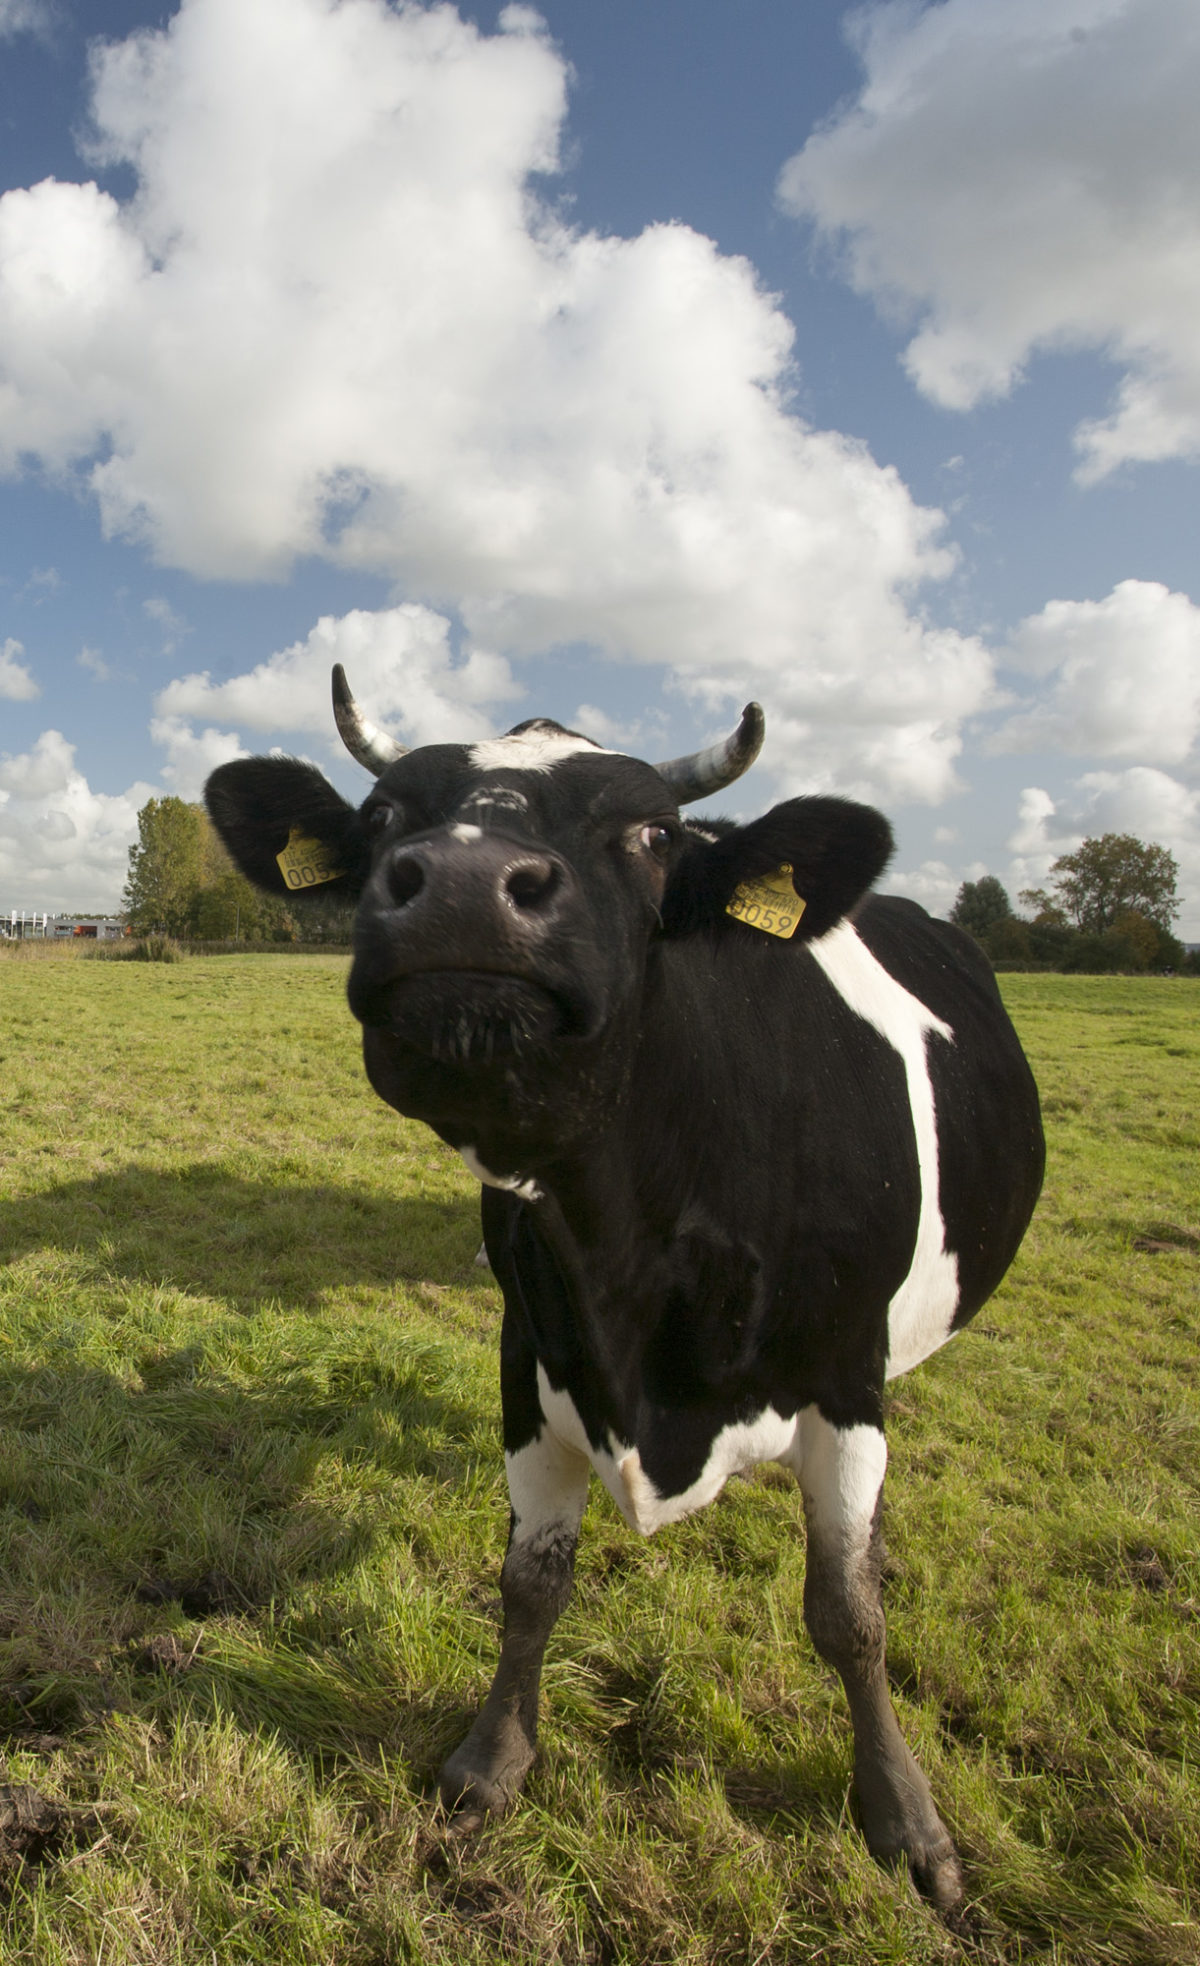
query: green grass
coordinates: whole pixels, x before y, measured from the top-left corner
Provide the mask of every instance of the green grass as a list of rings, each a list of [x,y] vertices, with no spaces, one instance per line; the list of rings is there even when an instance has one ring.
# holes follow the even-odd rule
[[[480,1836],[456,1837],[433,1803],[433,1773],[465,1727],[492,1669],[506,1513],[496,1394],[497,1292],[479,1269],[476,1193],[456,1157],[373,1099],[343,997],[344,959],[269,955],[173,964],[0,960],[0,1723],[0,1960],[85,1966],[513,1961],[710,1963],[979,1961],[1180,1966],[1200,1959],[1200,1393],[1197,1389],[1200,988],[1190,981],[1010,976],[1003,985],[1044,1087],[1051,1151],[1046,1197],[1016,1270],[971,1331],[893,1389],[888,1512],[890,1661],[898,1710],[964,1854],[970,1903],[950,1930],[867,1855],[854,1824],[845,1704],[802,1631],[803,1537],[797,1491],[773,1468],[649,1544],[636,1540],[593,1484],[574,1603],[554,1636],[546,1677],[542,1756],[518,1809]]]

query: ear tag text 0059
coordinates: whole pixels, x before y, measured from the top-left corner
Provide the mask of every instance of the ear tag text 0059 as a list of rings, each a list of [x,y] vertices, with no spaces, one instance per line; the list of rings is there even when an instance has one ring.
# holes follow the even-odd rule
[[[785,862],[777,871],[738,885],[726,907],[726,913],[738,920],[763,932],[786,939],[793,935],[805,910],[806,902],[796,894],[792,881],[792,866]]]
[[[344,870],[334,864],[332,851],[324,842],[301,836],[299,826],[290,830],[287,846],[275,857],[289,890],[299,890],[339,879]]]

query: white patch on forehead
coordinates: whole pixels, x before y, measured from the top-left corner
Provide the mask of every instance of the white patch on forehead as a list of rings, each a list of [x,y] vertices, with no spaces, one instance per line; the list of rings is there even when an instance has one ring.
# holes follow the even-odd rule
[[[795,1440],[798,1420],[785,1418],[768,1405],[750,1421],[730,1423],[715,1434],[704,1468],[694,1482],[682,1493],[663,1496],[644,1470],[638,1449],[611,1436],[606,1449],[591,1444],[569,1393],[552,1389],[542,1365],[538,1366],[539,1400],[549,1428],[565,1447],[586,1456],[629,1525],[645,1536],[694,1512],[713,1501],[730,1478],[763,1462],[787,1458]]]
[[[529,809],[528,802],[524,794],[514,788],[502,786],[483,786],[472,792],[463,802],[461,808],[462,812],[492,810],[511,811],[526,815]]]
[[[547,772],[570,757],[587,754],[598,755],[622,755],[608,750],[586,739],[541,724],[516,734],[480,742],[468,748],[470,765],[481,771],[508,770]]]
[[[517,1174],[505,1176],[497,1175],[485,1167],[473,1146],[467,1145],[458,1149],[459,1155],[473,1177],[485,1185],[513,1193],[523,1200],[534,1202],[542,1199],[542,1192],[533,1179]]]
[[[938,1149],[935,1106],[926,1047],[930,1033],[953,1043],[953,1032],[883,968],[847,921],[808,945],[814,957],[847,1006],[866,1021],[902,1056],[916,1145],[921,1195],[916,1243],[909,1272],[889,1304],[889,1379],[911,1368],[948,1340],[959,1301],[957,1257],[945,1249],[945,1226],[940,1207]]]
[[[478,825],[466,823],[454,823],[448,829],[451,836],[462,843],[472,843],[483,838],[483,831]]]

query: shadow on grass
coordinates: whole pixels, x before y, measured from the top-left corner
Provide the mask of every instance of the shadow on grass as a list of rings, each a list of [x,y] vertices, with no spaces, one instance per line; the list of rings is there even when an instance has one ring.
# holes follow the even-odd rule
[[[95,1367],[0,1371],[0,1425],[7,1445],[0,1467],[0,1739],[47,1750],[110,1710],[152,1713],[169,1704],[227,1705],[318,1754],[394,1734],[405,1706],[369,1649],[362,1660],[344,1641],[365,1628],[351,1574],[380,1546],[427,1588],[438,1580],[437,1553],[419,1552],[431,1494],[461,1483],[490,1429],[487,1414],[441,1390],[436,1359],[338,1361],[338,1371],[317,1381],[301,1366],[279,1369],[252,1390],[195,1375],[195,1357],[185,1350],[156,1362],[149,1383],[137,1391]],[[453,1732],[453,1704],[409,1693],[410,1730],[423,1741]],[[330,1454],[359,1471],[354,1490],[320,1468]],[[204,1622],[200,1640],[181,1637],[182,1620]]]
[[[46,1246],[90,1259],[107,1275],[221,1298],[243,1314],[280,1299],[297,1308],[311,1307],[329,1290],[346,1284],[376,1283],[385,1288],[395,1281],[466,1282],[478,1277],[471,1264],[480,1238],[478,1206],[474,1199],[382,1198],[339,1185],[274,1185],[251,1180],[208,1161],[171,1173],[132,1166],[0,1205],[0,1248],[7,1262]]]

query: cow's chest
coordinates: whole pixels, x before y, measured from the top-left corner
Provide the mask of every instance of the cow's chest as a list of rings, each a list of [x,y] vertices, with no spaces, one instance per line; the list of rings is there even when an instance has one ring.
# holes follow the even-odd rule
[[[612,1427],[598,1441],[594,1424],[589,1430],[569,1390],[553,1387],[543,1365],[538,1368],[539,1400],[546,1425],[564,1445],[585,1456],[629,1524],[645,1536],[694,1512],[714,1499],[730,1478],[764,1462],[784,1458],[796,1442],[798,1415],[785,1416],[767,1404],[756,1412],[691,1426],[685,1443],[678,1422],[663,1426],[660,1438],[652,1431],[640,1444],[622,1440]]]

